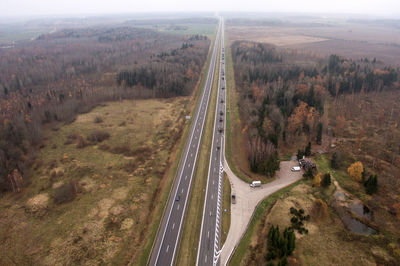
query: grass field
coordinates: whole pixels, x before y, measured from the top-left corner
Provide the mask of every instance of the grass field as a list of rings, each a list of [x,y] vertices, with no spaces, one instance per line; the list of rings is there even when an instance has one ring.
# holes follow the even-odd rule
[[[337,21],[330,22],[325,25],[322,24],[306,25],[292,21],[293,23],[271,26],[256,26],[236,25],[227,27],[228,32],[232,41],[239,40],[243,40],[270,43],[283,48],[290,48],[321,56],[328,56],[331,54],[336,54],[354,59],[367,58],[371,59],[375,57],[380,60],[388,64],[399,64],[400,56],[400,30],[389,26],[358,23],[341,22]]]
[[[231,207],[230,209],[231,203],[231,193],[230,182],[225,172],[224,174],[223,197],[222,211],[221,228],[221,241],[220,246],[222,247],[225,242],[226,239],[229,231],[230,226],[231,212]]]
[[[202,34],[206,35],[209,37],[214,36],[216,24],[178,24],[180,25],[168,26],[162,26],[158,28],[158,30],[163,32],[177,34],[189,35]]]
[[[107,103],[77,117],[76,121],[67,125],[55,124],[48,127],[44,133],[45,138],[36,160],[30,185],[20,194],[7,194],[0,199],[1,222],[9,227],[0,229],[0,236],[6,240],[1,242],[2,250],[15,249],[12,254],[0,253],[1,264],[6,265],[13,262],[19,264],[96,264],[109,263],[119,265],[126,264],[132,257],[134,264],[138,264],[144,246],[143,242],[149,238],[158,208],[165,192],[165,187],[172,178],[165,174],[174,159],[175,146],[179,141],[182,130],[187,123],[185,119],[186,111],[189,106],[189,98],[181,97],[176,99],[160,100],[142,100]],[[93,135],[98,137],[96,141],[90,141]],[[108,135],[103,141],[97,140]],[[36,244],[24,245],[31,242]]]

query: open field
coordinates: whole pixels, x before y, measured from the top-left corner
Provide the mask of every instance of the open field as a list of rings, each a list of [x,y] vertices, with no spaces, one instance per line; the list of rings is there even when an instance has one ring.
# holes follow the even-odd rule
[[[45,137],[35,163],[30,186],[18,194],[6,194],[0,200],[1,215],[0,219],[4,227],[0,230],[2,251],[13,250],[12,252],[0,252],[0,264],[8,265],[13,263],[22,265],[39,263],[46,265],[69,264],[89,265],[107,263],[118,265],[124,265],[132,259],[133,263],[137,264],[154,223],[159,220],[154,218],[162,206],[161,202],[172,179],[167,173],[175,155],[183,129],[186,124],[185,116],[189,100],[186,96],[164,100],[144,100],[113,102],[97,107],[87,114],[79,115],[73,123],[67,125],[57,124],[49,125],[44,133]]]
[[[284,48],[296,49],[321,56],[336,54],[356,59],[365,57],[371,59],[375,57],[380,60],[388,64],[400,64],[400,31],[398,28],[375,24],[348,22],[334,22],[329,24],[324,24],[318,23],[305,25],[300,22],[296,27],[295,23],[282,24],[278,24],[274,26],[250,26],[232,25],[227,28],[231,40],[245,40],[269,43]]]

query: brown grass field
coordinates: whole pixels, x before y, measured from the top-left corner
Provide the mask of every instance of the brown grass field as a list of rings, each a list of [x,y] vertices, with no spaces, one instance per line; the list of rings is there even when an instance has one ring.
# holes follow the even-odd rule
[[[358,23],[335,23],[327,25],[321,25],[305,26],[301,24],[298,26],[290,25],[274,26],[231,26],[227,27],[229,37],[231,41],[242,40],[270,43],[283,48],[288,48],[295,49],[316,55],[324,56],[332,54],[336,54],[356,59],[365,58],[376,58],[388,64],[400,65],[400,30],[395,28],[378,25],[373,25]]]
[[[7,194],[0,199],[0,221],[3,226],[0,229],[0,265],[97,265],[102,264],[125,265],[132,259],[134,265],[139,264],[140,256],[152,232],[153,224],[159,221],[155,218],[164,204],[160,204],[172,179],[169,170],[174,160],[182,130],[186,124],[185,116],[189,101],[188,96],[165,100],[144,100],[113,102],[97,107],[88,113],[79,115],[73,123],[67,125],[57,124],[49,125],[44,133],[45,137],[38,154],[31,180],[31,184],[19,194]],[[57,205],[55,198],[60,188],[72,183],[71,200]],[[108,133],[109,137],[99,143],[93,143],[86,139],[97,131],[96,136],[103,136],[97,132]]]

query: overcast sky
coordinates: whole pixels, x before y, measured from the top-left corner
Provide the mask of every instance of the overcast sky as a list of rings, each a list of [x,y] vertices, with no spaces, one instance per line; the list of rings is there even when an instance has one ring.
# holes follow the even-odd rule
[[[400,16],[400,0],[272,0],[165,0],[0,0],[0,16],[50,15],[67,14],[95,14],[101,13],[105,14],[114,13],[159,12],[204,11],[246,11],[269,12],[336,13],[371,14],[381,16]]]

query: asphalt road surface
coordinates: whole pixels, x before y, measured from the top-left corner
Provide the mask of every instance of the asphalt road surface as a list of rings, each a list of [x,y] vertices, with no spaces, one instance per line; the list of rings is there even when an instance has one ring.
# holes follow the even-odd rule
[[[220,22],[215,40],[210,64],[200,102],[198,106],[192,121],[189,137],[182,157],[179,165],[177,178],[175,178],[174,184],[158,231],[156,240],[152,250],[152,253],[148,265],[172,265],[178,251],[178,245],[185,215],[190,190],[195,168],[203,130],[207,113],[214,75],[217,55],[220,40],[221,28],[222,24]]]
[[[221,33],[221,44],[219,80],[218,87],[218,92],[216,110],[211,154],[210,159],[206,195],[203,210],[203,217],[201,229],[197,259],[197,265],[215,265],[219,264],[220,246],[220,241],[222,202],[223,169],[224,135],[225,133],[226,95],[225,63],[224,40],[224,28],[222,18],[221,19],[222,28]]]

